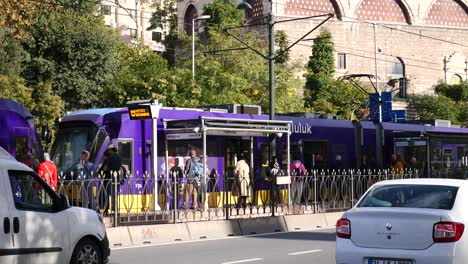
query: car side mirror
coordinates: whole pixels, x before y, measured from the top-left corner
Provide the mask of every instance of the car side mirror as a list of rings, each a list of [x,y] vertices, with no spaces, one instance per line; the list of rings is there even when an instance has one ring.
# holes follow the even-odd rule
[[[60,194],[59,203],[59,209],[62,210],[69,208],[70,206],[69,202],[68,197],[63,194]]]

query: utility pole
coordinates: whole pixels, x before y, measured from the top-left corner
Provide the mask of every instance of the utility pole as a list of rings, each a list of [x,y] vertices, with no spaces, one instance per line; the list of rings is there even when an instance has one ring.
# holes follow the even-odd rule
[[[275,101],[274,103],[275,97],[275,54],[274,50],[275,44],[275,33],[274,29],[275,21],[273,10],[273,0],[270,0],[270,11],[268,15],[268,24],[269,46],[268,60],[269,64],[269,105],[270,111],[269,116],[270,120],[275,120]],[[272,157],[276,155],[276,134],[270,145],[270,155],[269,159],[271,162]]]
[[[375,70],[376,88],[379,95],[379,123],[382,123],[382,104],[383,102],[381,96],[381,90],[379,89],[378,74],[378,68],[377,53],[378,51],[376,37],[376,27],[375,23],[373,23],[374,39],[374,47],[375,65]]]
[[[327,14],[298,18],[288,19],[279,21],[275,21],[273,5],[273,0],[269,0],[270,6],[270,10],[267,16],[268,22],[267,21],[268,31],[268,55],[266,56],[243,40],[237,36],[229,32],[230,29],[250,27],[262,25],[266,23],[259,24],[238,26],[238,27],[225,28],[224,31],[244,45],[244,46],[253,51],[268,61],[269,69],[269,120],[275,120],[275,109],[274,111],[275,103],[275,61],[277,57],[281,56],[297,44],[302,41],[315,30],[320,27],[334,16],[334,14]],[[299,39],[289,46],[279,54],[276,55],[274,50],[275,44],[275,36],[274,25],[277,23],[284,23],[313,18],[317,18],[319,17],[326,17],[326,19],[322,21]],[[269,161],[271,161],[272,157],[276,155],[276,134],[273,135],[269,150]],[[272,197],[271,204],[272,215],[275,216],[275,209],[274,197]],[[271,193],[273,193],[273,188],[275,188],[276,180],[276,176],[271,183]],[[289,168],[289,159],[287,165]]]
[[[378,104],[379,110],[379,122],[376,127],[376,145],[378,150],[377,151],[377,160],[380,167],[384,166],[383,165],[383,158],[384,138],[384,134],[382,122],[382,108],[383,100],[381,95],[381,91],[379,87],[378,76],[378,67],[377,54],[378,50],[377,46],[376,29],[376,25],[377,24],[373,23],[374,39],[374,45],[375,67],[375,81],[376,85],[375,87],[378,94],[378,100],[379,100]]]

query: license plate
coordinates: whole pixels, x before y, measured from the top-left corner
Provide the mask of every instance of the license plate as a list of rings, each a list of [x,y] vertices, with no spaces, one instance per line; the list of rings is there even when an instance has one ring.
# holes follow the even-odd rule
[[[413,264],[413,261],[409,260],[398,260],[380,259],[369,259],[368,264]]]

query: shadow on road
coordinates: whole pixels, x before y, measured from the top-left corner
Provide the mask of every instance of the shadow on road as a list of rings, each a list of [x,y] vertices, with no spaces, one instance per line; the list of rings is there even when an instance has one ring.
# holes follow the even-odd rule
[[[332,242],[336,241],[336,237],[335,232],[319,231],[303,231],[301,232],[293,232],[277,234],[265,235],[259,236],[255,236],[255,238],[262,239],[279,239],[296,240],[319,241],[323,241]]]

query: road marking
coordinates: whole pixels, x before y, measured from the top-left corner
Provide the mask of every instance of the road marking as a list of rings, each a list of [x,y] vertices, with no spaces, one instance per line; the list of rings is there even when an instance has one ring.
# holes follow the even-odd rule
[[[148,247],[167,246],[178,244],[199,243],[214,241],[223,240],[238,239],[248,237],[258,237],[271,235],[275,235],[289,233],[297,233],[314,231],[329,230],[333,230],[336,228],[327,227],[323,227],[321,228],[309,229],[305,230],[295,231],[288,231],[278,232],[259,234],[247,235],[241,236],[237,236],[221,238],[206,239],[200,240],[195,240],[179,241],[163,243],[153,244],[138,245],[134,246],[120,247],[111,247],[111,251],[123,250],[128,249],[144,248]]]
[[[290,253],[287,254],[291,256],[298,255],[313,253],[322,252],[322,250],[308,250],[310,251],[305,251]]]
[[[263,260],[263,258],[251,258],[253,259],[248,259],[236,261],[228,262],[224,262],[221,264],[228,264],[243,263],[247,262],[258,261]]]

